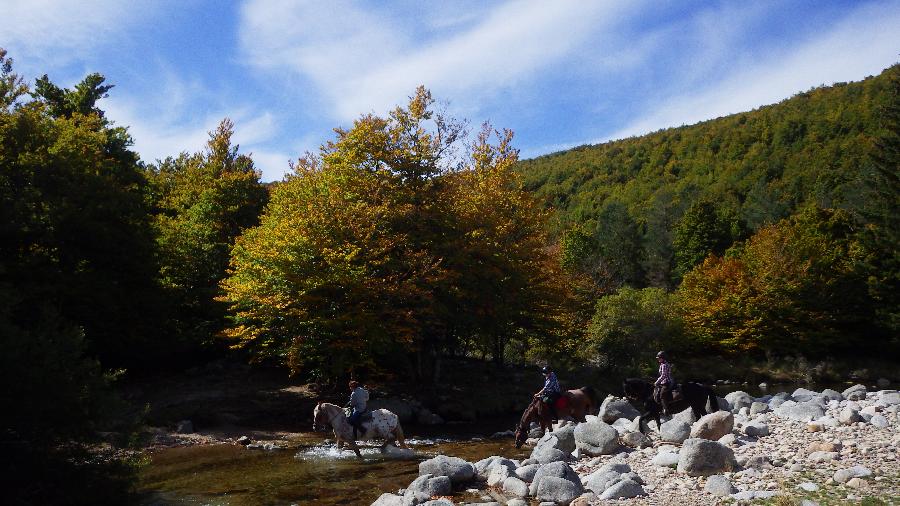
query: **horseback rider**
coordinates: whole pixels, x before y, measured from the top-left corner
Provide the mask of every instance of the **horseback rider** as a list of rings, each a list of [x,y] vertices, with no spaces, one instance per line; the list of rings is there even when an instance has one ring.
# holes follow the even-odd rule
[[[366,389],[359,385],[358,381],[351,380],[348,385],[351,391],[349,400],[345,407],[350,409],[350,413],[348,417],[348,421],[353,428],[353,439],[357,440],[357,432],[362,429],[360,421],[366,410],[366,405],[369,398],[369,395]]]
[[[540,398],[543,403],[549,408],[552,419],[558,419],[555,407],[556,400],[561,396],[561,389],[559,383],[555,374],[549,366],[544,366],[542,369],[545,379],[543,388],[534,395],[534,398]]]
[[[663,414],[669,414],[669,410],[668,406],[672,399],[672,390],[676,386],[671,372],[671,365],[668,361],[667,354],[663,351],[659,351],[656,356],[659,366],[659,376],[654,385],[653,399],[661,406]]]

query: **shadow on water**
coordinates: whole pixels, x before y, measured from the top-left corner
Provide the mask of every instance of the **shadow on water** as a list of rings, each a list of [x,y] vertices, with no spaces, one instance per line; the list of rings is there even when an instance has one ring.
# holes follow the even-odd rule
[[[418,454],[413,460],[382,455],[377,447],[365,447],[362,459],[357,459],[351,450],[339,452],[333,444],[324,444],[322,434],[304,434],[286,449],[270,451],[247,449],[241,446],[225,444],[172,448],[159,451],[151,456],[151,462],[142,470],[139,487],[144,496],[143,505],[185,504],[190,505],[275,505],[316,503],[327,505],[350,504],[369,504],[383,493],[405,487],[417,476],[419,462],[438,454],[453,455],[473,462],[493,454],[522,459],[529,451],[515,449],[512,438],[490,439],[470,436],[472,427],[444,427],[445,438],[430,436],[413,436],[407,442]],[[453,436],[446,437],[446,432],[454,432]]]

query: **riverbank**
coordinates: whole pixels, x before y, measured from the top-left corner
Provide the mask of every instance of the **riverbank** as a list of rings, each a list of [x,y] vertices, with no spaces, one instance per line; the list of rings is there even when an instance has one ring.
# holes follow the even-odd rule
[[[839,392],[827,389],[818,392],[802,389],[754,398],[741,390],[729,393],[720,403],[724,409],[695,421],[689,410],[678,414],[647,437],[636,432],[635,411],[626,402],[609,397],[597,417],[590,417],[587,423],[562,426],[538,439],[528,441],[534,446],[528,459],[518,460],[498,455],[471,464],[452,457],[438,457],[420,464],[420,477],[398,493],[384,493],[374,505],[507,504],[511,506],[539,500],[543,504],[602,504],[611,499],[623,500],[629,504],[671,504],[694,505],[728,502],[773,501],[780,505],[845,504],[894,504],[900,501],[900,418],[900,394],[895,390],[869,391],[861,384]],[[444,496],[441,500],[426,502],[433,496]]]

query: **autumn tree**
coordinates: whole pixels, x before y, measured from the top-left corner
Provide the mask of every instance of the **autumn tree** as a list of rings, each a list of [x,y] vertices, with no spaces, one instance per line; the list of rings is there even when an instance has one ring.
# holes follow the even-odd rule
[[[293,175],[274,189],[271,202],[257,227],[249,229],[236,241],[223,299],[231,306],[232,324],[227,332],[236,346],[247,348],[257,358],[288,363],[293,370],[329,378],[352,371],[372,370],[384,365],[407,366],[413,377],[429,380],[438,375],[441,356],[468,344],[488,349],[501,361],[505,340],[537,328],[538,298],[529,293],[533,283],[544,282],[539,267],[545,259],[537,213],[509,170],[516,156],[509,133],[501,134],[496,145],[488,142],[490,130],[484,130],[465,159],[457,148],[463,132],[461,124],[434,110],[431,93],[420,87],[406,107],[397,107],[385,118],[369,114],[355,121],[350,130],[336,129],[337,139],[326,144],[318,155],[299,160]]]
[[[854,345],[878,345],[864,340],[871,329],[872,305],[866,291],[865,276],[858,267],[858,256],[861,250],[854,220],[845,211],[810,208],[791,218],[761,229],[742,246],[732,250],[723,257],[711,256],[686,276],[677,293],[679,311],[687,332],[699,342],[728,350],[769,350],[782,353],[799,351],[816,354]]]
[[[193,347],[209,339],[223,327],[224,307],[214,299],[219,295],[219,283],[225,276],[231,250],[237,237],[244,229],[256,225],[268,195],[250,156],[239,153],[239,146],[231,144],[235,125],[226,118],[211,132],[205,150],[194,154],[183,153],[176,158],[169,158],[146,170],[153,210],[160,262],[160,280],[176,303],[173,316],[176,331],[185,346]]]

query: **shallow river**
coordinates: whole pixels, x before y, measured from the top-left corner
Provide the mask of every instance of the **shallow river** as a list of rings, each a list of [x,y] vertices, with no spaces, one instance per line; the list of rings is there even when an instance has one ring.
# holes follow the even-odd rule
[[[483,433],[473,436],[469,427],[449,427],[456,436],[444,439],[423,435],[410,437],[407,442],[420,456],[412,460],[383,457],[376,447],[366,448],[360,460],[350,451],[338,452],[333,444],[324,444],[325,434],[305,434],[291,442],[291,448],[271,451],[246,449],[240,446],[226,444],[173,448],[156,452],[141,473],[139,487],[145,495],[144,505],[184,504],[189,505],[225,505],[352,504],[369,504],[382,493],[406,487],[418,474],[418,462],[437,454],[454,455],[473,462],[494,454],[523,459],[529,451],[515,449],[512,437],[491,440]],[[511,422],[497,429],[506,429],[512,426]]]
[[[419,456],[411,460],[383,457],[375,447],[364,449],[364,459],[357,459],[351,451],[338,452],[333,444],[323,443],[332,433],[306,433],[291,441],[291,448],[273,451],[253,450],[229,444],[172,448],[155,453],[140,475],[140,489],[145,495],[144,506],[177,504],[190,505],[287,505],[291,504],[354,505],[368,505],[382,493],[405,487],[418,475],[418,462],[438,454],[457,456],[472,462],[494,454],[512,458],[526,458],[529,449],[515,450],[512,437],[493,440],[486,437],[494,432],[513,428],[516,418],[501,421],[481,422],[477,426],[452,424],[430,429],[408,429],[412,434],[407,441]],[[753,395],[764,395],[767,391],[748,385],[729,385],[715,387],[719,395],[736,390],[744,390]],[[778,385],[769,389],[768,393],[783,391],[792,392],[798,385]]]

